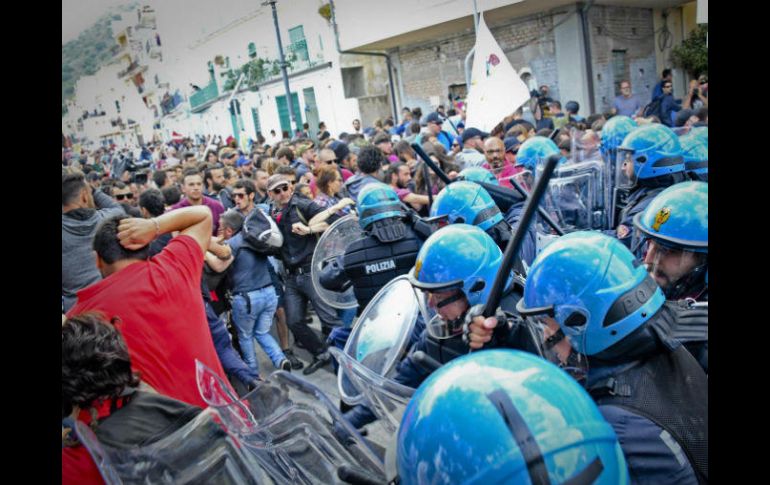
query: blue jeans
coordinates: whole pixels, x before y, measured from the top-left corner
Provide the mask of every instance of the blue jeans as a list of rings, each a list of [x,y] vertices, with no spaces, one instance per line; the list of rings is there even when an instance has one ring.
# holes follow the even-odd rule
[[[251,385],[253,381],[259,377],[258,373],[247,365],[233,347],[230,335],[225,325],[224,318],[217,315],[209,302],[204,300],[206,314],[215,349],[222,365],[226,372],[233,375],[237,378],[245,385]]]
[[[243,294],[239,294],[234,297],[232,303],[232,313],[233,321],[237,329],[238,337],[244,360],[251,369],[258,373],[258,363],[253,342],[255,338],[273,363],[276,369],[285,356],[279,345],[269,332],[277,305],[277,297],[273,287],[269,286],[248,293],[249,302]]]

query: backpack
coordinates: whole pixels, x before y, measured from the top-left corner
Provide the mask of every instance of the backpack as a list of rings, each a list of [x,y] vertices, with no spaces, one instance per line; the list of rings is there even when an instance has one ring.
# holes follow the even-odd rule
[[[655,116],[663,122],[662,104],[663,96],[659,96],[653,100],[645,106],[643,111],[642,116],[646,118],[651,116]]]
[[[283,243],[283,236],[275,221],[269,216],[259,207],[255,207],[244,221],[242,226],[243,238],[246,247],[264,255],[277,255]]]

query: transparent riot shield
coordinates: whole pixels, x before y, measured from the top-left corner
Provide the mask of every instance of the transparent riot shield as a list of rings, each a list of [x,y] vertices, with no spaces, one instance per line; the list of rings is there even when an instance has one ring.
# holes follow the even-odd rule
[[[605,187],[606,180],[603,160],[599,157],[575,163],[566,163],[557,167],[552,178],[549,183],[548,190],[544,198],[544,205],[547,211],[557,218],[565,232],[581,230],[607,229],[609,223],[606,210]]]
[[[547,246],[560,237],[555,234],[547,234],[537,231],[536,236],[536,254],[539,255]]]
[[[342,309],[349,309],[356,308],[357,302],[352,285],[342,291],[338,292],[326,289],[320,283],[320,276],[323,268],[337,257],[343,255],[348,245],[363,236],[363,231],[359,225],[356,214],[350,214],[334,222],[323,234],[316,245],[311,264],[311,278],[315,291],[324,302],[335,308]]]
[[[330,351],[340,364],[340,372],[344,369],[350,384],[361,396],[360,402],[368,407],[384,425],[388,432],[395,433],[397,430],[406,406],[414,393],[415,389],[403,385],[387,377],[383,377],[365,366],[346,353],[335,348],[329,348]]]
[[[422,308],[425,308],[423,292],[416,291],[409,282],[407,275],[401,275],[391,281],[378,292],[363,311],[352,330],[344,349],[345,354],[377,375],[390,378],[395,372],[396,365],[408,351],[409,339]],[[364,395],[351,383],[349,369],[341,365],[338,374],[338,386],[341,398],[348,404],[353,405],[362,402]]]
[[[76,422],[75,431],[80,441],[90,453],[107,485],[126,484],[196,484],[200,483],[237,484],[270,484],[275,483],[262,467],[254,455],[248,452],[236,437],[226,432],[216,411],[207,408],[186,425],[172,434],[148,446],[120,449],[100,442],[91,429],[82,422]]]
[[[614,229],[618,225],[620,214],[626,204],[627,199],[636,181],[633,166],[632,152],[627,150],[618,149],[616,153],[613,193],[612,194],[612,208],[610,212],[610,229]]]
[[[272,480],[277,483],[326,484],[340,482],[337,476],[337,468],[343,464],[379,477],[383,475],[383,461],[376,451],[342,416],[336,407],[322,391],[303,379],[283,371],[276,371],[242,399],[225,404],[211,406],[219,415],[225,428],[239,440],[247,451],[253,455]],[[231,396],[224,394],[209,394],[208,399],[226,402]],[[203,370],[198,376],[208,376],[213,373]],[[212,387],[216,393],[221,386]]]
[[[573,163],[580,163],[587,160],[593,160],[601,157],[600,153],[601,139],[600,135],[592,130],[579,130],[573,128],[570,133],[571,141],[571,146],[570,161]]]

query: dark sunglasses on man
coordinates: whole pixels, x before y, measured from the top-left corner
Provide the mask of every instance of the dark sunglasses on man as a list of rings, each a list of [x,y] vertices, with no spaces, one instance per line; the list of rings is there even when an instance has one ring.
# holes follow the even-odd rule
[[[279,195],[283,192],[287,192],[289,189],[288,185],[283,185],[272,190],[272,191],[275,195]]]
[[[116,200],[120,201],[126,199],[133,199],[133,193],[128,193],[124,194],[116,194],[115,196]]]
[[[338,160],[336,157],[335,159],[331,159],[326,161],[325,163],[330,165],[338,162]]]
[[[233,197],[236,199],[239,199],[247,196],[247,194],[245,193],[233,193]]]

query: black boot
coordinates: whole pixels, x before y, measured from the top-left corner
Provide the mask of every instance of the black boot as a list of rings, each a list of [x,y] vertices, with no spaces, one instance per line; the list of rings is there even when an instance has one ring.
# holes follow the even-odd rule
[[[314,356],[313,362],[309,366],[303,370],[303,375],[309,375],[315,372],[319,369],[329,364],[332,360],[331,355],[326,351]]]
[[[293,370],[298,370],[303,368],[304,364],[296,357],[291,349],[284,349],[283,352],[290,363]]]

